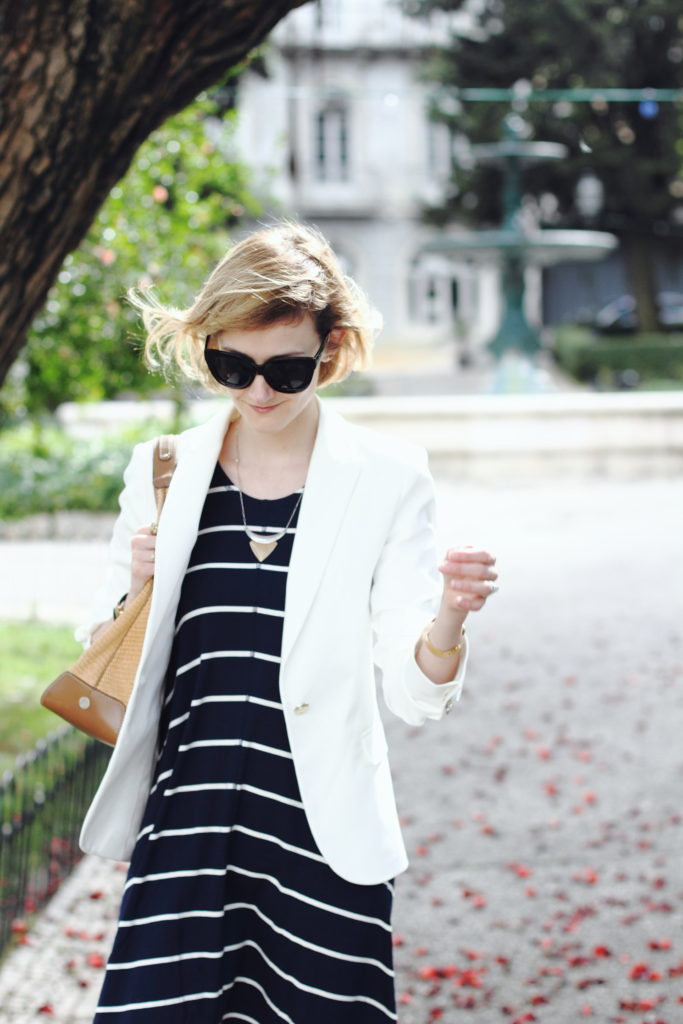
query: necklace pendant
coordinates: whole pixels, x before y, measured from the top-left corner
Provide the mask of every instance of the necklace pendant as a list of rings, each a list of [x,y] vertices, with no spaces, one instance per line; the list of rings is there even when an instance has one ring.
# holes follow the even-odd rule
[[[253,553],[259,562],[263,562],[275,549],[277,545],[277,541],[264,542],[256,541],[250,538],[249,545]]]

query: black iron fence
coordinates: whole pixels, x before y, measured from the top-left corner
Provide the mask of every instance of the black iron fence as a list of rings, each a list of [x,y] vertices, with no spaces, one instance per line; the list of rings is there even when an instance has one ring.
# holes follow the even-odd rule
[[[82,855],[78,846],[78,837],[83,816],[98,784],[111,753],[110,748],[85,736],[69,726],[63,726],[16,760],[14,771],[5,773],[0,782],[0,954],[15,933],[22,934],[26,919],[42,908],[63,882]]]

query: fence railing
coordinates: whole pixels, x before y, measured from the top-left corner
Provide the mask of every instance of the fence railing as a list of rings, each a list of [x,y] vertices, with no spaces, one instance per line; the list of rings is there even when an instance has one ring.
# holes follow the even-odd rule
[[[78,837],[83,816],[98,784],[111,752],[110,748],[81,734],[70,726],[63,726],[18,758],[13,771],[6,772],[0,781],[0,954],[14,934],[23,930],[23,921],[45,905],[82,856],[78,846]]]

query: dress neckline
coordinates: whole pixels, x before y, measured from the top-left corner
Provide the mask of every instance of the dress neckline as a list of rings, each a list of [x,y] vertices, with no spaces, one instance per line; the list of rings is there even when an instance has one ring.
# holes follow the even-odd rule
[[[274,504],[278,502],[284,502],[289,501],[301,494],[303,488],[298,489],[278,498],[258,498],[243,490],[242,496],[252,502],[256,502]],[[237,490],[237,484],[226,472],[218,460],[216,466],[218,471],[228,484]]]

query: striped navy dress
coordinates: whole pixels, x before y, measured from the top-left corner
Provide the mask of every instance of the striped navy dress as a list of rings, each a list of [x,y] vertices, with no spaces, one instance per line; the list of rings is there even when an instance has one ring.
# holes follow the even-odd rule
[[[217,1024],[228,1021],[250,1024],[382,1024],[396,1020],[390,923],[393,883],[359,886],[334,874],[314,843],[301,800],[279,694],[279,667],[288,567],[298,519],[298,508],[286,535],[263,564],[257,561],[244,534],[238,492],[218,464],[202,512],[197,539],[183,583],[161,717],[155,774],[125,886],[117,932],[94,1024]],[[282,499],[261,501],[244,495],[247,522],[256,531],[283,529],[301,492]]]

